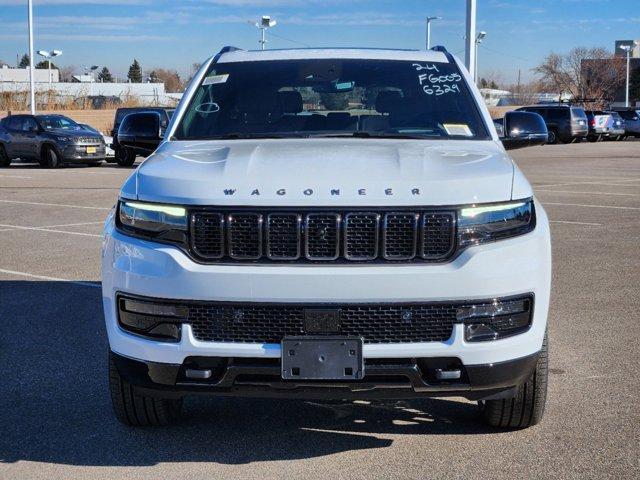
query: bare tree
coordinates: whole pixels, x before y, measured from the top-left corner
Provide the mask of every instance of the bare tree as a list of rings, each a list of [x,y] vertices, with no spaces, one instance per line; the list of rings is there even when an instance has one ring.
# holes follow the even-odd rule
[[[73,76],[75,73],[76,67],[72,66],[64,66],[66,67],[62,67],[59,69],[59,73],[60,81],[63,82],[72,82],[73,80]]]
[[[543,62],[532,70],[539,75],[542,83],[548,88],[562,94],[570,94],[575,101],[579,101],[596,106],[601,106],[615,98],[615,92],[622,84],[624,77],[624,60],[614,56],[604,48],[594,48],[578,47],[573,49],[567,54],[550,53]]]
[[[177,71],[172,69],[155,69],[151,72],[150,77],[159,82],[164,83],[166,91],[171,93],[180,92],[183,90],[183,83]]]

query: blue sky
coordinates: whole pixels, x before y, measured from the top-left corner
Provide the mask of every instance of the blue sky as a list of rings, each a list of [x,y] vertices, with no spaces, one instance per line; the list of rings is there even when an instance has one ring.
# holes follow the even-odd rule
[[[64,53],[57,63],[77,66],[88,64],[107,65],[113,73],[124,74],[135,56],[146,71],[156,67],[175,68],[183,75],[188,75],[192,64],[203,60],[227,44],[249,49],[257,48],[258,31],[247,22],[267,13],[279,21],[269,38],[270,48],[289,48],[299,46],[343,46],[424,48],[424,17],[428,15],[443,16],[433,25],[432,43],[443,45],[462,56],[466,0],[350,0],[59,0],[34,0],[35,34],[35,49],[61,49]],[[550,51],[566,51],[575,46],[601,46],[612,50],[615,39],[640,38],[640,0],[478,0],[478,29],[487,31],[487,36],[479,51],[480,75],[496,75],[505,81],[515,81],[520,68],[524,80],[532,77],[530,70]],[[0,0],[0,59],[13,65],[17,55],[28,51],[26,0]]]

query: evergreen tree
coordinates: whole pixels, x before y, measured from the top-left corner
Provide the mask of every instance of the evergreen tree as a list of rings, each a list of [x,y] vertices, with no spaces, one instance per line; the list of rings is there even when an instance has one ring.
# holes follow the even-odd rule
[[[113,82],[113,78],[108,68],[105,65],[98,75],[98,79],[100,82],[107,83],[111,83]]]
[[[18,65],[19,68],[25,68],[29,66],[30,61],[29,56],[28,54],[24,54],[20,61]]]
[[[142,83],[142,70],[140,65],[136,58],[133,62],[129,69],[127,77],[133,83]]]
[[[42,60],[33,67],[36,69],[48,69],[49,67],[48,61],[46,60]],[[59,68],[52,62],[51,65],[51,69],[54,70]]]

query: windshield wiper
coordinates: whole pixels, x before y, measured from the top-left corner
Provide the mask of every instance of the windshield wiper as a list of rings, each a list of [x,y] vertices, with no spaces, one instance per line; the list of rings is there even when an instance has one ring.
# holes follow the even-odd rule
[[[373,132],[361,131],[353,131],[355,132],[341,133],[322,133],[309,135],[309,137],[316,138],[359,138],[402,139],[425,139],[436,136],[440,138],[440,135],[415,135],[396,133]]]

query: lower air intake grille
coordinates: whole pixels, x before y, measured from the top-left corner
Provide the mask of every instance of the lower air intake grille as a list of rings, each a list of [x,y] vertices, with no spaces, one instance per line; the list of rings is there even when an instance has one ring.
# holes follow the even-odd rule
[[[326,334],[335,335],[362,336],[366,343],[401,343],[445,341],[450,338],[456,318],[456,304],[386,304],[364,305],[352,304],[332,307],[339,310],[339,326],[338,331]],[[279,343],[284,336],[305,335],[305,308],[318,308],[313,306],[276,304],[270,305],[234,304],[208,303],[190,304],[188,321],[191,325],[195,339],[202,341],[232,342],[241,343]]]

